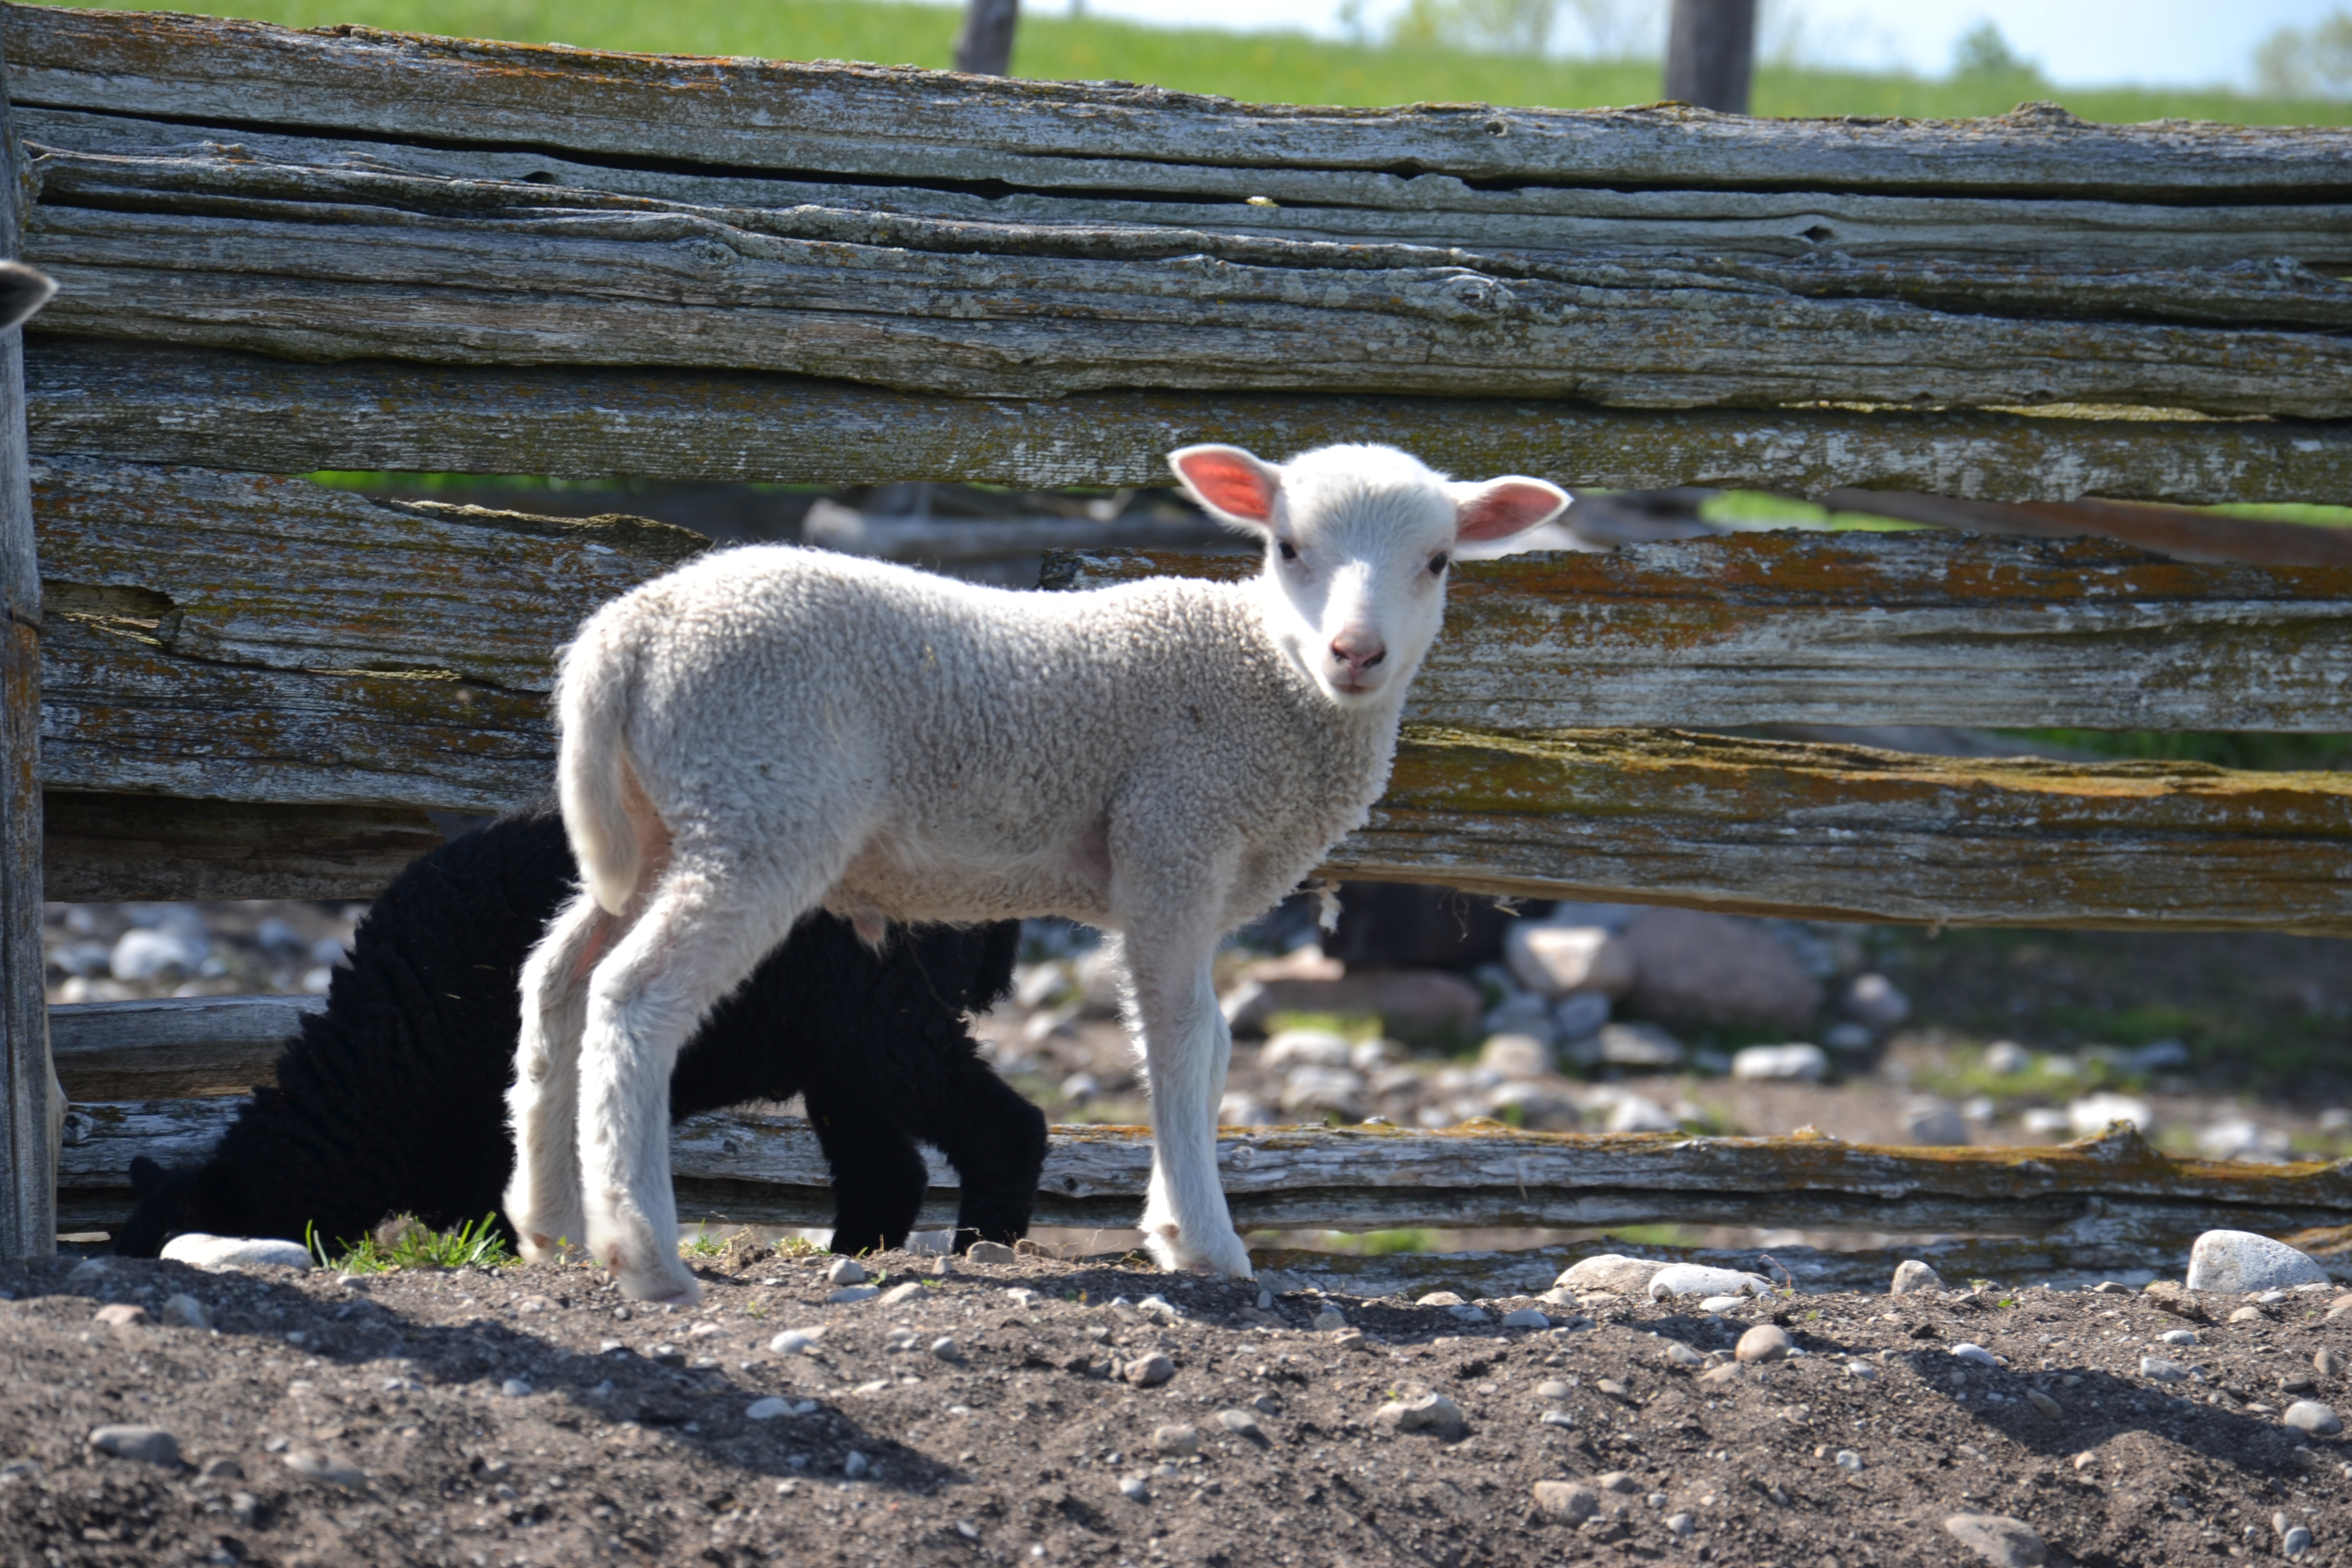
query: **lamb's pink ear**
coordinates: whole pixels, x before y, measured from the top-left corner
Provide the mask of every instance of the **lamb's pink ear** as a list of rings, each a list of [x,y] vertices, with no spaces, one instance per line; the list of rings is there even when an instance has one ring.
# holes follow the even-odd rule
[[[1549,521],[1570,505],[1571,497],[1559,488],[1541,479],[1510,477],[1481,482],[1449,485],[1458,508],[1457,541],[1466,542],[1503,539]]]
[[[1198,445],[1179,449],[1169,456],[1169,462],[1189,494],[1219,519],[1261,533],[1270,531],[1280,482],[1279,471],[1240,447],[1219,445]]]

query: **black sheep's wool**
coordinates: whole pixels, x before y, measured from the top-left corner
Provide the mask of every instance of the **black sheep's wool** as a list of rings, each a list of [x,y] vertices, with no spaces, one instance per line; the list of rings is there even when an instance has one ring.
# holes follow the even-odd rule
[[[277,1063],[277,1086],[260,1088],[201,1164],[168,1171],[143,1158],[132,1164],[137,1209],[115,1237],[118,1253],[149,1257],[183,1232],[352,1242],[390,1215],[411,1214],[438,1230],[497,1212],[514,1159],[504,1108],[520,1029],[519,973],[547,922],[578,881],[559,815],[544,805],[504,816],[417,859],[394,880],[359,927],[348,964],[335,970],[324,1014],[307,1018]],[[833,1173],[837,1209],[833,1250],[848,1253],[902,1245],[919,1213],[929,1176],[918,1142],[937,1145],[961,1178],[957,1247],[1025,1235],[1047,1142],[1044,1116],[982,1061],[963,1020],[1009,994],[1018,923],[892,931],[877,951],[844,921],[821,912],[807,919],[707,1021],[678,1058],[671,1079],[671,1116],[802,1094]]]

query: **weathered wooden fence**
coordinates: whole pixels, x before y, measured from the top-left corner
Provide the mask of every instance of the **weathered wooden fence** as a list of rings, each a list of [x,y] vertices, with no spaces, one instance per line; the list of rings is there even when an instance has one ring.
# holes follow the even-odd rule
[[[589,606],[703,547],[676,528],[373,501],[290,477],[328,467],[761,481],[971,480],[1042,486],[1155,482],[1169,447],[1219,438],[1281,453],[1330,438],[1393,440],[1459,472],[1527,471],[1580,485],[1871,488],[1986,502],[2342,499],[2352,477],[2352,132],[2194,125],[2092,126],[2042,105],[1971,122],[1759,122],[1697,111],[1268,109],[1122,85],[1040,84],[858,67],[671,58],[13,5],[0,8],[26,255],[62,284],[26,351],[26,418],[43,584],[41,757],[51,898],[365,896],[436,836],[425,813],[509,806],[547,783],[549,656]],[[1949,760],[1706,733],[1783,721],[2352,731],[2352,567],[2199,565],[2097,542],[1921,535],[1744,538],[1465,567],[1448,633],[1417,689],[1392,792],[1333,869],[1480,888],[1857,919],[2352,933],[2352,788],[2338,775]],[[1333,1226],[1685,1220],[2053,1234],[2105,1215],[2133,1242],[2224,1219],[2277,1230],[2347,1218],[2341,1175],[2176,1165],[2135,1146],[1997,1159],[1738,1141],[1287,1132],[1231,1142],[1226,1178],[1247,1221]],[[54,1009],[58,1064],[75,1097],[61,1211],[85,1224],[121,1213],[130,1153],[186,1151],[266,1065],[291,1003]],[[822,1219],[822,1169],[804,1134],[739,1116],[701,1119],[679,1136],[686,1195],[741,1218]],[[1124,1218],[1141,1186],[1133,1136],[1068,1131],[1057,1142],[1045,1218]],[[1218,564],[1126,556],[1064,561],[1060,586]]]

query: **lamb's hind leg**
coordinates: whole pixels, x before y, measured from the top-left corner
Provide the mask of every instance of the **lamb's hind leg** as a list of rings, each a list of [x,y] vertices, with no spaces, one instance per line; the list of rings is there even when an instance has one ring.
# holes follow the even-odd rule
[[[740,984],[819,897],[838,867],[827,866],[793,877],[755,878],[729,867],[692,864],[682,858],[670,868],[642,917],[597,967],[591,981],[580,1063],[579,1132],[588,1247],[616,1274],[624,1294],[635,1299],[692,1301],[700,1289],[677,1255],[677,1222],[668,1160],[668,1084],[677,1055],[709,1010]]]
[[[1255,1273],[1245,1247],[1232,1225],[1216,1167],[1215,1119],[1231,1039],[1214,992],[1210,963],[1215,940],[1196,931],[1178,934],[1129,925],[1123,946],[1132,984],[1132,1024],[1140,1033],[1150,1081],[1155,1159],[1143,1220],[1147,1245],[1164,1268],[1200,1269],[1245,1279]]]
[[[577,1144],[578,1067],[590,972],[615,922],[583,892],[561,910],[525,963],[520,982],[522,1006],[514,1079],[507,1095],[516,1162],[504,1194],[503,1206],[523,1258],[535,1262],[554,1257],[562,1244],[584,1245],[586,1236]]]

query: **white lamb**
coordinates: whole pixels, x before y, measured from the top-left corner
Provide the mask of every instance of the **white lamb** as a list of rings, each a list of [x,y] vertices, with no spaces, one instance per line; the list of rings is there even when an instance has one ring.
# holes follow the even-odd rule
[[[885,922],[972,921],[1058,914],[1119,934],[1154,1104],[1155,1164],[1142,1225],[1162,1265],[1251,1275],[1216,1177],[1215,1116],[1232,1045],[1212,986],[1211,959],[1222,937],[1290,892],[1383,791],[1405,690],[1441,625],[1448,554],[1457,542],[1502,538],[1551,519],[1569,498],[1538,479],[1452,484],[1402,452],[1370,445],[1324,447],[1276,467],[1234,447],[1204,445],[1171,456],[1182,484],[1214,516],[1265,540],[1264,573],[1240,584],[1160,578],[1081,595],[1041,595],[978,587],[870,561],[779,545],[711,554],[599,609],[564,656],[557,688],[561,805],[586,889],[558,915],[523,972],[524,1023],[509,1102],[520,1155],[505,1203],[529,1258],[582,1241],[634,1298],[694,1300],[698,1289],[677,1258],[665,1100],[673,1058],[705,1015],[819,905],[878,935]]]

